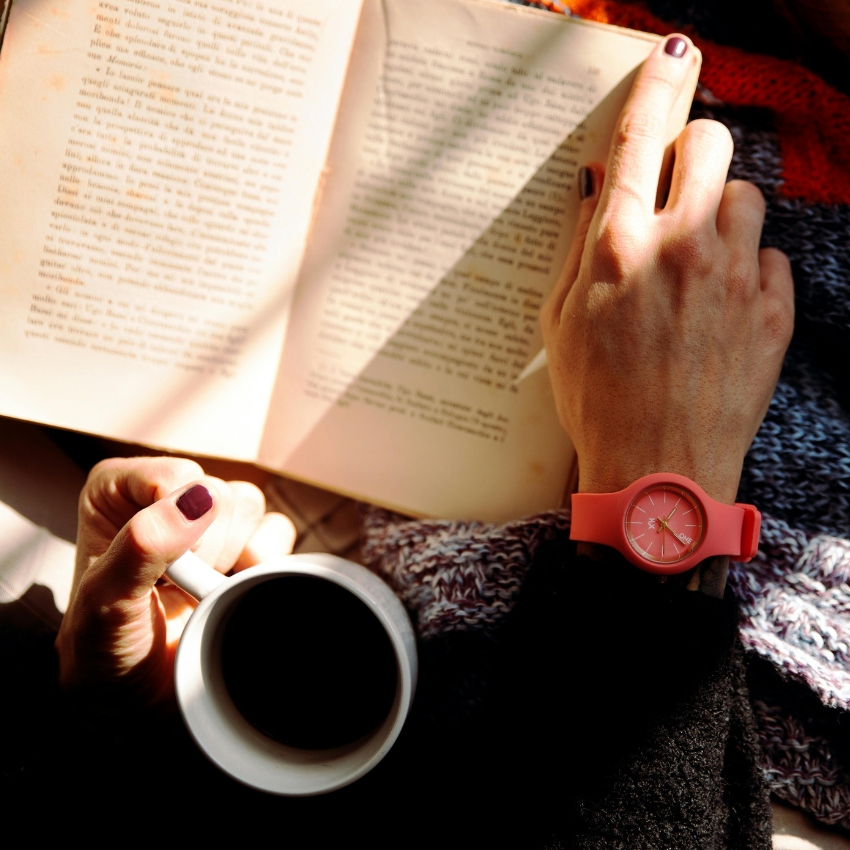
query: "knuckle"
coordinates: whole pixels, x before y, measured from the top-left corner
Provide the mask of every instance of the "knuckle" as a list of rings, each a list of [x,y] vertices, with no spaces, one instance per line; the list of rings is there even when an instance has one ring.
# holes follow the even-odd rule
[[[101,460],[92,467],[87,476],[87,484],[91,483],[98,477],[109,469],[112,463],[113,459],[109,459],[105,460]]]
[[[78,517],[80,522],[90,522],[96,520],[101,513],[101,503],[103,499],[103,493],[109,491],[113,483],[110,474],[114,459],[109,459],[98,463],[90,470],[85,483],[80,492],[77,503],[78,507]]]
[[[628,226],[624,225],[621,221],[608,219],[598,230],[595,236],[593,247],[594,259],[604,271],[606,279],[620,280],[628,278],[634,270],[632,258],[636,253],[629,248],[636,243],[636,236]]]
[[[794,321],[793,310],[785,303],[777,299],[771,299],[766,305],[764,311],[764,330],[769,340],[783,351],[789,346],[792,337]]]
[[[175,476],[181,476],[189,479],[203,477],[204,471],[201,465],[193,460],[185,458],[163,457],[161,460],[165,467],[171,471]]]
[[[646,207],[643,194],[639,185],[639,178],[636,174],[634,164],[621,157],[616,157],[611,163],[609,183],[610,187],[609,216],[619,218],[628,226],[635,223],[644,215]]]
[[[89,472],[85,484],[86,488],[92,488],[100,481],[113,473],[116,468],[128,462],[124,459],[118,458],[109,458],[100,461],[93,466]]]
[[[684,134],[688,139],[694,139],[702,141],[710,145],[721,144],[730,148],[735,144],[731,132],[727,126],[716,120],[703,118],[692,121],[686,127]]]
[[[640,77],[639,88],[640,93],[651,91],[660,91],[668,96],[676,96],[680,91],[682,84],[682,79],[677,67],[675,71],[666,64],[662,65],[645,65]]]
[[[598,227],[593,240],[593,249],[594,255],[600,258],[606,258],[610,255],[616,255],[620,251],[619,241],[621,229],[620,225],[609,216]]]
[[[200,464],[190,459],[174,457],[158,457],[152,459],[141,467],[140,472],[147,479],[156,484],[159,495],[164,495],[168,492],[190,482],[204,477],[204,471]]]
[[[634,248],[645,239],[646,233],[637,215],[636,204],[632,204],[628,199],[622,198],[601,220],[595,230],[592,243],[594,250],[597,254],[616,256],[631,254]]]
[[[100,513],[87,486],[81,491],[78,500],[78,521],[80,526],[87,525],[91,525],[99,517]]]
[[[730,260],[727,266],[725,275],[727,291],[731,297],[741,299],[747,297],[759,287],[760,277],[757,263],[750,259],[738,257]]]
[[[665,130],[665,125],[656,114],[639,111],[628,112],[622,116],[616,130],[615,139],[615,144],[620,147],[627,147],[636,140],[640,141],[661,139]]]
[[[766,208],[766,202],[762,191],[754,184],[748,181],[740,180],[730,180],[725,187],[724,192],[736,204],[747,205],[761,212],[762,216]]]
[[[179,458],[180,463],[187,472],[190,471],[195,476],[199,477],[205,474],[203,467],[201,464],[194,460],[183,458]]]
[[[786,253],[780,249],[775,247],[770,246],[761,249],[760,253],[771,258],[771,261],[782,268],[783,273],[790,278],[792,275],[792,268],[790,259]]]
[[[240,511],[243,515],[260,518],[265,512],[266,501],[262,491],[255,485],[246,481],[234,481],[230,483],[231,493],[235,499]]]
[[[128,555],[135,561],[144,560],[159,552],[162,547],[163,537],[154,517],[147,513],[139,512],[130,519],[124,529],[124,542]]]
[[[712,244],[700,230],[688,228],[680,231],[668,237],[664,241],[659,249],[659,257],[662,267],[671,267],[686,270],[688,275],[697,278],[704,278],[716,267],[716,255]]]

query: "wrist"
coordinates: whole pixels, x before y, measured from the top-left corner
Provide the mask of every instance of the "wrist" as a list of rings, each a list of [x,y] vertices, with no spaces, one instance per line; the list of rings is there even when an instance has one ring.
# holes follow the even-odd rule
[[[742,464],[725,468],[718,465],[700,464],[692,462],[648,460],[644,461],[632,459],[620,463],[610,462],[596,463],[584,461],[579,454],[578,465],[579,471],[577,493],[611,493],[621,491],[639,479],[651,474],[662,472],[672,473],[684,476],[697,484],[716,501],[731,505],[735,503],[740,480]]]
[[[722,594],[729,557],[746,563],[756,554],[761,518],[755,506],[739,504],[729,505],[713,499],[693,480],[675,473],[662,472],[640,477],[623,489],[612,492],[577,492],[572,497],[571,540],[612,547],[640,570],[664,576],[688,574],[698,567],[701,578],[696,581],[695,590],[708,583]],[[709,566],[701,566],[706,561],[712,561]],[[722,564],[716,558],[727,559]]]

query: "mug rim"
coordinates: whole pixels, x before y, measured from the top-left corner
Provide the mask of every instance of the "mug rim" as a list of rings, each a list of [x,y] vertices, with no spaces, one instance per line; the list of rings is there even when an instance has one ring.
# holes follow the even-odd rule
[[[330,792],[357,780],[380,762],[398,738],[413,699],[417,673],[415,635],[405,608],[384,580],[361,565],[326,553],[281,556],[226,578],[196,606],[182,634],[175,657],[174,680],[179,709],[189,733],[204,754],[223,771],[247,786],[270,793],[289,796],[309,796]],[[380,621],[390,640],[396,660],[398,678],[395,699],[384,723],[361,739],[333,749],[308,750],[287,746],[263,734],[242,717],[223,685],[219,685],[207,659],[216,650],[210,644],[221,640],[221,623],[248,589],[273,577],[300,576],[329,580],[355,594]]]

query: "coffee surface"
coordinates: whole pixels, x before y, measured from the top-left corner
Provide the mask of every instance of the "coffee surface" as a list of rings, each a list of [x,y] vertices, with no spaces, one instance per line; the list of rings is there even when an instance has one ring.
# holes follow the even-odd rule
[[[226,625],[222,641],[222,668],[225,684],[237,708],[250,723],[266,735],[290,746],[312,749],[336,747],[358,739],[374,730],[387,718],[396,692],[397,666],[391,642],[379,620],[355,595],[331,582],[314,577],[290,576],[273,579],[254,587],[243,596]]]

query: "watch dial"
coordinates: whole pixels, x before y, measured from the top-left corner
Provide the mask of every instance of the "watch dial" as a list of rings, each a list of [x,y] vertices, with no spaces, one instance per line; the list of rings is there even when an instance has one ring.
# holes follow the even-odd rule
[[[705,525],[704,516],[699,502],[690,492],[678,486],[665,484],[651,487],[639,493],[630,505],[626,513],[626,535],[631,545],[640,556],[651,561],[664,564],[677,562],[692,554],[702,541]]]

